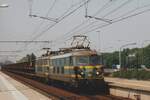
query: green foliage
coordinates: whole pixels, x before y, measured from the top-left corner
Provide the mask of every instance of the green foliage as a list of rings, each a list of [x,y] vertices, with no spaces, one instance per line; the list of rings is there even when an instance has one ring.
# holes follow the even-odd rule
[[[113,77],[117,77],[122,78],[132,79],[145,80],[150,80],[150,72],[143,70],[137,70],[133,69],[135,70],[122,71],[118,71],[113,73]]]
[[[144,59],[143,57],[144,61],[144,64],[148,67],[150,68],[150,45],[148,46],[144,48],[143,47],[143,51]]]
[[[119,62],[118,61],[118,52],[114,52],[112,53],[104,53],[103,56],[104,63],[105,65],[111,67],[114,63],[116,66]]]
[[[28,54],[24,57],[18,61],[17,60],[18,64],[20,62],[31,62],[35,61],[36,57],[33,53],[32,54]]]
[[[146,67],[150,68],[150,45],[146,46],[148,47],[140,48],[135,48],[131,49],[127,48],[128,49],[123,49],[123,51],[121,51],[121,56],[122,60],[121,58],[122,65],[123,67],[132,68],[140,68],[141,65],[146,65]],[[103,53],[103,59],[104,63],[106,66],[111,68],[113,64],[114,65],[115,63],[115,65],[119,64],[119,52],[117,51],[110,53]]]

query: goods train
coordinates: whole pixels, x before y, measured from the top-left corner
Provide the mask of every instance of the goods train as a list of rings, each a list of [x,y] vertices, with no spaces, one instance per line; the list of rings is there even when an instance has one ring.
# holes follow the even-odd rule
[[[70,48],[63,48],[58,51],[49,51],[45,54],[38,58],[34,61],[30,62],[17,63],[15,64],[5,65],[1,68],[3,68],[3,70],[18,72],[31,73],[46,80],[48,80],[49,83],[57,82],[65,84],[68,86],[77,87],[81,88],[82,87],[86,88],[89,87],[93,89],[103,88],[105,84],[103,74],[103,70],[102,59],[101,57],[96,51],[92,50],[88,47],[72,47]]]

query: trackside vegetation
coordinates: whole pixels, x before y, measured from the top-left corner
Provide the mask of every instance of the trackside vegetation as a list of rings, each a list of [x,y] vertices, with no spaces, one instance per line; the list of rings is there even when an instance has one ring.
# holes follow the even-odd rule
[[[131,79],[144,80],[150,80],[150,72],[148,71],[143,70],[139,70],[131,69],[133,70],[122,71],[118,71],[113,73],[112,76],[115,77],[124,78]]]
[[[128,49],[123,49],[121,52],[121,59],[122,67],[126,69],[129,68],[141,68],[141,65],[145,65],[148,68],[150,68],[150,45],[147,46],[143,48],[135,48],[131,49],[127,48]],[[105,53],[101,54],[103,55],[103,61],[104,65],[110,68],[111,68],[115,65],[118,65],[119,63],[119,52],[117,51],[110,53]]]
[[[115,77],[131,79],[144,80],[150,80],[150,71],[147,71],[150,70],[150,45],[147,46],[142,48],[135,48],[131,49],[127,48],[128,49],[123,49],[121,52],[121,63],[122,63],[120,71],[114,72],[111,76]],[[114,68],[112,69],[116,68],[116,67],[119,63],[119,52],[117,51],[110,53],[103,53],[103,61],[104,65],[108,68]],[[142,67],[140,66],[145,66],[148,70],[146,70]]]

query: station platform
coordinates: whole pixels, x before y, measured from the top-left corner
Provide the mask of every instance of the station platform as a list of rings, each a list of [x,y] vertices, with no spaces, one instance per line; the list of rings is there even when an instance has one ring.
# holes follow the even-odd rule
[[[29,86],[27,86],[17,81],[5,74],[0,71],[0,100],[53,100],[47,96],[46,96],[34,89]]]
[[[108,82],[110,94],[115,96],[119,96],[129,98],[135,100],[150,100],[150,81],[134,80],[130,80],[126,79],[118,78],[105,77],[105,81]]]
[[[108,82],[110,86],[116,86],[120,87],[133,89],[138,90],[150,92],[150,81],[135,80],[131,80],[119,78],[117,78],[105,77],[105,81]]]

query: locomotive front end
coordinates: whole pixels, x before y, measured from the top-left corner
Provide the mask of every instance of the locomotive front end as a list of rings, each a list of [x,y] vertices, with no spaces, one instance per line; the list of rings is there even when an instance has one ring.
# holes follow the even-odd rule
[[[99,89],[103,90],[104,88],[105,83],[104,80],[103,72],[102,57],[100,55],[94,54],[90,54],[88,55],[84,55],[76,56],[74,60],[75,60],[76,64],[75,68],[74,66],[74,70],[75,76],[76,86],[84,89],[86,88],[87,90],[87,88],[93,90]]]

